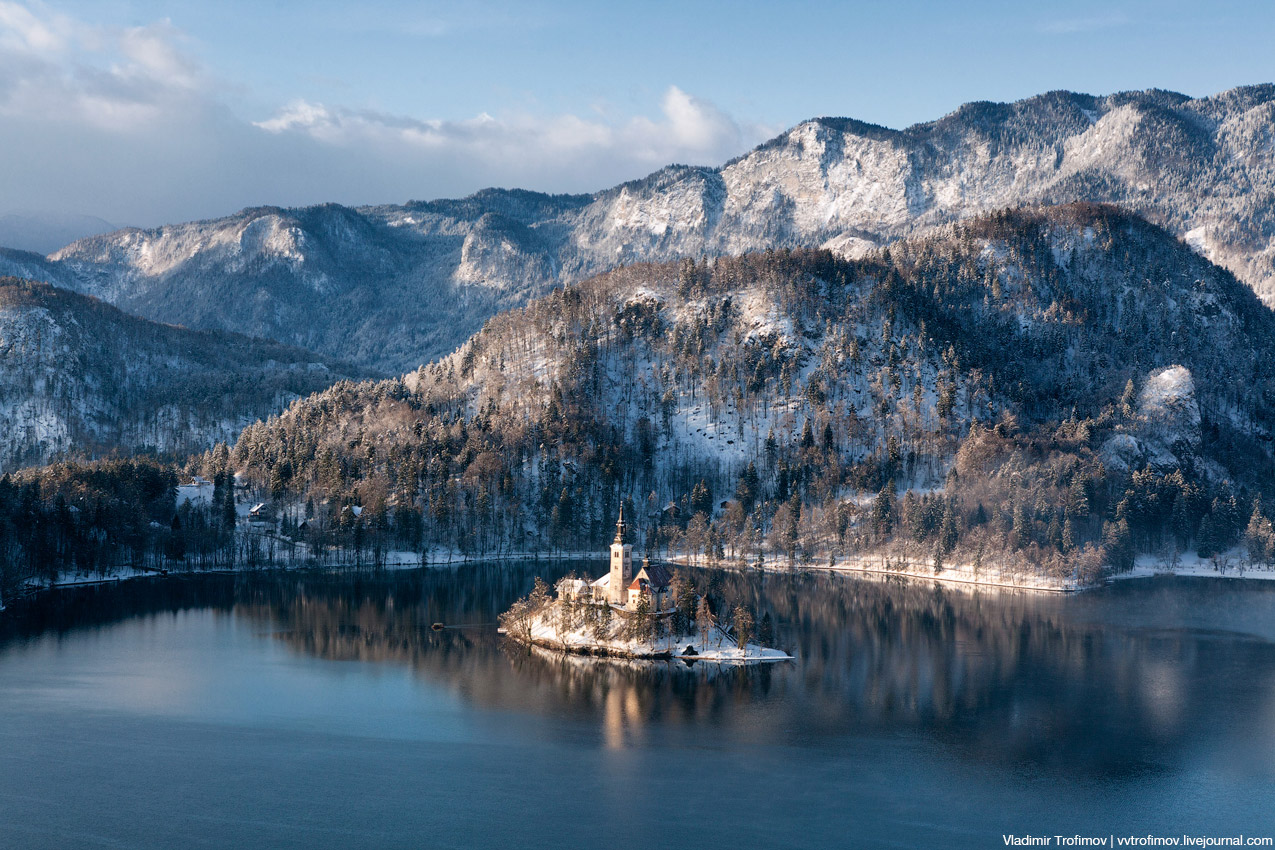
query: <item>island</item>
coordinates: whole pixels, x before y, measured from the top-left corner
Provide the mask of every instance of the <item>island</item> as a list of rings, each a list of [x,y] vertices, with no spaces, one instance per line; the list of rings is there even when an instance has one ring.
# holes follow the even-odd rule
[[[632,545],[627,540],[627,529],[622,506],[610,550],[608,572],[592,582],[572,575],[559,581],[553,590],[538,577],[531,593],[513,604],[500,618],[501,632],[521,644],[586,655],[632,658],[751,663],[792,660],[786,652],[763,645],[773,640],[773,627],[768,613],[760,621],[746,606],[737,606],[726,616],[707,594],[700,594],[691,582],[680,575],[671,577],[664,567],[645,558],[640,569],[634,575]]]

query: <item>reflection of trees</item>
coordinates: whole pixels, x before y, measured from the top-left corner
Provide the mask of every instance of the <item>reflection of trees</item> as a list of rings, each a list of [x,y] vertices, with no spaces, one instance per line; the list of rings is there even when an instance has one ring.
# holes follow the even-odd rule
[[[1175,630],[1152,633],[1111,624],[1120,608],[1119,600],[1031,594],[976,593],[898,580],[872,582],[825,575],[754,577],[730,574],[723,577],[725,595],[771,610],[780,626],[779,644],[801,655],[800,682],[779,679],[780,697],[798,704],[805,724],[830,731],[876,726],[911,727],[933,731],[981,758],[1066,761],[1107,770],[1140,766],[1224,717],[1251,724],[1271,695],[1252,688],[1239,689],[1221,671],[1224,666],[1265,669],[1275,658],[1271,644],[1208,640]],[[1077,614],[1100,600],[1106,616],[1085,623]]]
[[[0,626],[30,634],[155,611],[214,606],[260,624],[300,653],[331,659],[409,664],[422,677],[484,707],[570,717],[596,724],[609,745],[696,735],[706,729],[744,741],[791,743],[879,729],[933,734],[973,759],[1065,763],[1082,770],[1127,770],[1160,762],[1210,728],[1268,740],[1271,733],[1258,727],[1270,713],[1269,685],[1254,683],[1253,672],[1273,669],[1275,647],[1266,641],[1218,640],[1187,632],[1142,630],[1111,625],[1124,604],[1119,595],[1145,593],[1147,588],[1110,591],[1113,598],[983,594],[891,580],[878,582],[824,575],[719,574],[722,600],[773,615],[777,645],[799,656],[797,663],[749,667],[595,660],[507,646],[494,630],[495,614],[529,590],[535,573],[555,578],[543,565],[481,566],[370,575],[298,573],[138,582],[55,595]],[[1178,588],[1177,604],[1194,599],[1198,585]],[[432,622],[485,625],[432,632]]]
[[[196,609],[230,610],[235,601],[238,587],[235,577],[212,574],[189,574],[80,586],[69,586],[21,600],[10,600],[10,607],[0,619],[0,642],[13,638],[27,638],[50,632],[63,633],[78,629],[100,627],[134,617]]]
[[[730,734],[784,738],[894,728],[933,732],[980,759],[1070,761],[1096,769],[1126,769],[1147,763],[1220,715],[1259,715],[1260,692],[1235,693],[1196,685],[1233,653],[1265,653],[1244,663],[1268,663],[1273,653],[1268,645],[1203,642],[1185,633],[1150,634],[1074,617],[1084,598],[973,593],[912,582],[859,580],[827,575],[719,575],[721,594],[728,602],[771,612],[777,624],[777,644],[799,656],[799,664],[747,668],[599,660],[504,648],[491,630],[428,632],[430,621],[491,622],[491,615],[529,586],[532,570],[427,574],[418,586],[366,585],[363,596],[351,596],[343,586],[277,602],[251,614],[274,620],[292,645],[323,657],[398,660],[490,707],[534,710],[597,719],[609,744],[641,739],[652,722],[671,730],[709,725]]]

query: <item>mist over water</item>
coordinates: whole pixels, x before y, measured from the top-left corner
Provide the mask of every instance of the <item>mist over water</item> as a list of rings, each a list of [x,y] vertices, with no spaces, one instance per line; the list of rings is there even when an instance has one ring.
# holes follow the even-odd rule
[[[992,846],[1006,833],[1268,834],[1275,805],[1275,589],[1259,583],[1174,580],[1129,582],[1080,596],[975,593],[933,585],[824,576],[693,572],[699,582],[716,581],[727,604],[747,604],[775,619],[777,645],[797,657],[792,663],[748,667],[587,660],[511,646],[495,632],[495,617],[540,575],[553,580],[564,570],[541,563],[367,574],[274,574],[177,578],[68,590],[16,608],[0,619],[0,844],[7,846],[231,846],[587,846],[603,834],[614,846]]]

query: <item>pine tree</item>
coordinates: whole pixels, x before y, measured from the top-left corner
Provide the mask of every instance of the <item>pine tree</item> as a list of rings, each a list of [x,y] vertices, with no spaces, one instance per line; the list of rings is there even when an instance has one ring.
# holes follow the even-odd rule
[[[229,478],[229,485],[225,487],[224,498],[221,510],[222,525],[225,531],[230,532],[235,529],[237,517],[233,478]]]
[[[959,536],[959,530],[956,518],[955,497],[946,499],[941,524],[941,539],[943,554],[949,554],[955,549]]]
[[[711,491],[705,479],[701,479],[693,488],[690,499],[691,514],[701,513],[711,518],[713,511],[713,499]]]
[[[896,511],[894,501],[893,486],[891,482],[881,489],[874,501],[871,513],[871,525],[873,534],[878,541],[886,540],[893,532]]]
[[[742,605],[735,608],[733,614],[733,626],[735,630],[737,646],[742,650],[746,648],[749,641],[752,637],[755,621],[751,612]]]
[[[775,640],[773,620],[769,611],[766,611],[762,616],[758,632],[758,639],[762,646],[769,648],[773,646]]]
[[[1260,496],[1255,498],[1252,513],[1244,535],[1244,542],[1250,557],[1254,562],[1267,563],[1271,561],[1273,552],[1275,548],[1275,531],[1270,520],[1263,515],[1261,500]]]
[[[754,463],[750,461],[740,478],[736,490],[735,497],[747,515],[752,512],[757,496],[759,481],[759,477]]]
[[[673,576],[671,589],[673,594],[675,608],[673,616],[673,632],[680,637],[689,631],[690,625],[696,614],[696,593],[693,585],[682,572],[678,570]]]
[[[649,642],[654,636],[653,620],[651,611],[649,594],[640,592],[629,623],[631,636],[636,641]]]
[[[802,505],[800,497],[795,492],[787,504],[788,511],[787,526],[784,530],[784,538],[789,556],[790,566],[793,564],[799,539],[799,533]]]
[[[1126,418],[1132,418],[1136,411],[1136,405],[1137,395],[1134,382],[1132,378],[1129,378],[1120,399],[1120,408],[1122,415]]]
[[[699,597],[696,613],[695,624],[700,636],[700,644],[702,648],[706,645],[716,623],[706,594]]]

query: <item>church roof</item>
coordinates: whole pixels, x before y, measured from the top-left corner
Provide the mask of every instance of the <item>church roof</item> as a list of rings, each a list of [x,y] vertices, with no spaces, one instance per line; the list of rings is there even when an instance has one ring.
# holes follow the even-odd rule
[[[639,576],[645,575],[649,581],[651,585],[657,588],[663,588],[668,587],[671,583],[671,577],[665,568],[659,564],[652,564],[648,562],[644,564],[637,574]]]
[[[596,587],[604,587],[609,585],[609,580],[610,576],[608,572],[608,574],[604,575],[598,579],[592,582],[591,586]]]

